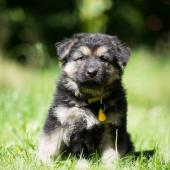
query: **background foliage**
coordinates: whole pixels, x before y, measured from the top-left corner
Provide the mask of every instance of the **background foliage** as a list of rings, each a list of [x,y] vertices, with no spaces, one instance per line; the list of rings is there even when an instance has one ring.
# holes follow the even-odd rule
[[[170,45],[170,0],[100,0],[74,0],[62,1],[50,0],[50,2],[45,0],[25,0],[27,1],[19,0],[15,1],[7,0],[0,0],[0,50],[8,54],[8,56],[21,62],[22,63],[28,63],[32,65],[45,65],[50,62],[49,58],[54,57],[56,53],[54,47],[54,43],[77,32],[101,32],[119,36],[121,40],[125,41],[132,47],[142,45],[150,47],[155,50],[163,52],[166,54]]]

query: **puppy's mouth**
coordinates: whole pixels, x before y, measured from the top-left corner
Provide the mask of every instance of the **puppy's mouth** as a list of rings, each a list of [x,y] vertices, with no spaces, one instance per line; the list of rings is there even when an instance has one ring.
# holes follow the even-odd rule
[[[101,83],[98,82],[93,80],[88,80],[83,82],[79,85],[82,87],[93,89],[96,89],[101,87]]]
[[[93,97],[99,96],[97,97],[103,96],[103,87],[101,83],[100,82],[89,80],[91,81],[87,80],[89,81],[82,82],[80,85],[80,91],[85,95]]]

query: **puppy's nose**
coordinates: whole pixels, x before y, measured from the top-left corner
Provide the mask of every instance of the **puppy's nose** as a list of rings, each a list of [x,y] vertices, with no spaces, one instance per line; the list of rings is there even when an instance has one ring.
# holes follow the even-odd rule
[[[97,69],[93,68],[89,68],[87,71],[87,76],[93,78],[91,77],[95,77],[97,73]]]

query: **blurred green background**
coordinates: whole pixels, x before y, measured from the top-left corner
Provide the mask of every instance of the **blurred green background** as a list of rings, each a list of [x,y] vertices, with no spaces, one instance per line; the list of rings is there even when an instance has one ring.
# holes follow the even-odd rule
[[[9,57],[25,64],[25,63],[38,66],[47,65],[50,63],[50,59],[55,57],[56,53],[54,46],[55,42],[70,36],[74,33],[81,32],[100,32],[118,36],[121,40],[127,43],[132,47],[144,46],[148,47],[157,52],[164,53],[165,56],[170,47],[170,0],[94,0],[67,0],[60,1],[52,0],[48,1],[44,0],[24,0],[18,0],[14,1],[10,0],[0,0],[0,51],[6,54],[5,57]]]
[[[170,81],[170,0],[64,0],[60,1],[54,0],[46,1],[48,0],[0,0],[0,169],[25,169],[31,170],[42,169],[68,169],[72,170],[76,161],[70,157],[67,160],[57,159],[54,167],[49,167],[38,163],[35,159],[38,138],[45,120],[55,88],[56,81],[60,75],[54,43],[77,32],[100,32],[118,36],[121,40],[129,45],[132,51],[130,60],[125,71],[123,82],[127,92],[129,110],[128,111],[128,130],[132,137],[136,150],[141,151],[155,148],[156,152],[152,158],[148,159],[143,156],[134,161],[124,158],[117,164],[117,169],[136,170],[145,170],[170,169]],[[91,169],[103,170],[99,160],[91,159]]]

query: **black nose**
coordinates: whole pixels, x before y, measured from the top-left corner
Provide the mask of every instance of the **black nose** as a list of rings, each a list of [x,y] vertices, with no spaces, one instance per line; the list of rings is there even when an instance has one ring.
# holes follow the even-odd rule
[[[87,76],[93,78],[91,77],[95,77],[97,73],[97,69],[91,68],[90,67],[87,71]]]

